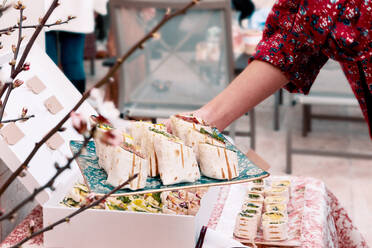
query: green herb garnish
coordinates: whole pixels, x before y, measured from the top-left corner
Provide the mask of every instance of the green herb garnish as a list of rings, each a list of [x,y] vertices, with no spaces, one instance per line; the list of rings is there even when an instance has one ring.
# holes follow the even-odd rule
[[[279,211],[279,208],[276,206],[271,209],[274,211]]]
[[[260,195],[256,194],[248,194],[248,197],[252,199],[256,199],[260,198]]]
[[[262,191],[262,188],[252,187],[251,190],[254,191]]]
[[[242,212],[239,214],[244,217],[252,218],[254,216],[247,214],[246,214]]]
[[[129,197],[125,196],[118,196],[120,197],[116,198],[125,204],[131,203],[131,201]]]
[[[260,207],[252,203],[249,203],[245,205],[248,207],[254,208],[258,208]]]
[[[258,180],[253,180],[253,183],[259,183],[259,184],[263,183],[263,180],[261,179],[256,179]]]
[[[157,193],[153,193],[152,196],[153,197],[155,201],[159,202],[160,205],[161,201],[161,196],[160,198],[161,192],[155,192]]]
[[[112,210],[118,210],[120,211],[127,210],[116,205],[110,204],[108,204],[108,207]]]
[[[247,210],[243,210],[242,213],[248,214],[246,213],[251,214],[257,214],[257,211],[255,210],[249,209],[245,209]]]
[[[214,131],[212,132],[214,133],[209,133],[208,131],[203,128],[200,128],[200,133],[209,135],[210,137],[219,141],[225,144],[225,140],[221,137]]]
[[[169,138],[176,139],[177,139],[177,137],[164,131],[159,130],[151,127],[149,127],[149,130],[159,134],[161,134]]]
[[[63,199],[63,204],[64,204],[71,207],[75,207],[79,205],[79,202],[76,201],[71,198],[67,198]]]

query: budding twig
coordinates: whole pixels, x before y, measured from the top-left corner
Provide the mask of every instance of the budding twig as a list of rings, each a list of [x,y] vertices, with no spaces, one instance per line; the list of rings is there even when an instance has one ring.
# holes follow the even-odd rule
[[[35,117],[35,115],[29,115],[31,116],[27,116],[14,119],[0,121],[1,124],[10,123],[10,122],[25,121]]]
[[[89,204],[80,208],[69,215],[59,220],[54,223],[35,232],[15,245],[10,248],[20,248],[24,243],[37,236],[43,233],[51,230],[55,227],[63,223],[68,222],[75,216],[85,211],[98,205],[102,202],[104,201],[110,196],[128,184],[138,176],[138,172],[137,174],[135,174],[127,180],[127,181],[116,187],[112,190],[106,194]]]
[[[40,24],[36,29],[26,46],[18,63],[12,71],[11,74],[11,79],[15,79],[18,74],[22,71],[24,70],[24,64],[27,57],[36,39],[37,38],[46,22],[56,7],[59,5],[58,0],[54,0],[46,13],[40,22]],[[9,96],[13,89],[13,87],[8,87],[8,89],[6,97],[4,100],[0,110],[0,123],[2,120],[4,111],[8,102]],[[13,66],[13,62],[15,66],[16,60],[11,61],[12,68]],[[20,6],[20,10],[24,9],[24,5]],[[21,16],[20,21],[20,27],[21,27],[21,23],[23,18]],[[20,42],[20,40],[23,37],[18,37]],[[6,82],[9,83],[11,82]]]
[[[68,16],[66,20],[62,21],[58,21],[54,23],[44,24],[43,27],[49,28],[55,26],[66,24],[70,22],[72,20],[76,18],[77,17],[72,16]],[[15,25],[7,28],[0,29],[0,36],[3,35],[9,35],[15,31],[15,30],[20,28],[20,26],[19,25]],[[38,24],[34,25],[24,25],[23,24],[22,29],[35,29],[39,27],[40,25],[41,24]]]
[[[57,132],[64,124],[70,117],[70,114],[77,111],[78,109],[90,95],[91,90],[95,88],[99,88],[107,83],[109,83],[111,78],[114,76],[117,71],[127,58],[131,55],[138,49],[148,40],[152,38],[154,33],[155,33],[166,23],[173,18],[179,15],[183,14],[189,9],[199,2],[194,0],[193,0],[183,8],[176,11],[172,13],[166,14],[158,24],[148,33],[140,40],[131,47],[122,57],[117,59],[116,63],[114,65],[104,77],[88,90],[83,94],[81,98],[65,117],[51,130],[38,142],[35,145],[33,149],[22,164],[16,169],[0,188],[0,197],[9,186],[21,173],[21,172],[27,168],[29,163],[37,152],[45,142]]]
[[[13,75],[15,68],[16,62],[18,55],[21,44],[23,39],[22,37],[22,33],[23,15],[23,10],[24,12],[23,4],[20,8],[20,12],[19,27],[18,40],[16,48],[15,48],[13,60],[15,62],[12,66],[11,64],[11,72]]]
[[[56,179],[66,170],[71,168],[71,163],[81,154],[83,150],[86,146],[91,138],[94,136],[95,128],[95,126],[90,132],[89,136],[88,137],[84,137],[84,141],[81,148],[80,148],[78,152],[74,154],[71,158],[69,158],[65,166],[62,167],[56,166],[57,171],[56,172],[53,177],[49,179],[47,183],[46,183],[42,186],[34,190],[32,194],[30,195],[17,205],[10,211],[4,215],[0,216],[0,221],[12,219],[14,214],[20,209],[28,203],[33,201],[38,194],[44,190],[48,188],[52,189]]]

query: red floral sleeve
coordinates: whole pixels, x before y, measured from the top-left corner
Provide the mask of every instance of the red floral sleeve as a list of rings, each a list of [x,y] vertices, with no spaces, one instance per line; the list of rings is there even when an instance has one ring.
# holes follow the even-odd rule
[[[255,54],[250,60],[259,60],[270,63],[281,70],[290,82],[284,87],[291,92],[297,92],[307,94],[311,87],[322,66],[326,63],[328,57],[322,53],[322,45],[326,41],[327,29],[319,29],[321,19],[314,14],[316,6],[309,6],[308,1],[296,0],[279,0],[274,6],[268,17],[262,39],[258,45]]]

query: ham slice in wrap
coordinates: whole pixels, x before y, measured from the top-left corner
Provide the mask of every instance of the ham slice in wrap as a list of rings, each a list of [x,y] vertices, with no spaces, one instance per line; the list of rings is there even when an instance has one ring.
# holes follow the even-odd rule
[[[170,118],[172,133],[179,138],[184,141],[186,145],[190,146],[192,145],[188,143],[187,138],[188,133],[190,129],[195,129],[199,130],[203,128],[211,133],[212,131],[211,127],[207,126],[205,122],[199,118],[189,115],[174,115],[170,117]]]
[[[164,185],[168,185],[175,184],[183,182],[194,182],[200,178],[200,173],[198,165],[194,154],[192,148],[185,145],[181,140],[174,136],[164,131],[160,131],[155,129],[150,129],[153,133],[154,144],[156,156],[158,160],[159,171],[160,177]]]
[[[220,146],[214,145],[207,143],[200,143],[198,148],[199,162],[202,174],[208,177],[216,179],[225,179],[230,180],[239,176],[238,159],[236,152]]]
[[[150,127],[151,128],[162,131],[166,131],[166,127],[161,124],[153,124],[149,122],[143,122],[139,121],[137,122],[133,122],[131,129],[131,134],[135,140],[135,144],[140,147],[140,151],[146,158],[149,162],[149,166],[148,175],[151,177],[155,177],[159,175],[158,162],[155,151],[154,146],[154,133],[150,131]]]

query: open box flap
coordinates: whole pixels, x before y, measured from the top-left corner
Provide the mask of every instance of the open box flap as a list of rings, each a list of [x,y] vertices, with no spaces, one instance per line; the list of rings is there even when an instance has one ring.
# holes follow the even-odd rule
[[[17,122],[16,125],[21,130],[24,135],[15,145],[9,145],[4,138],[0,135],[0,158],[11,171],[16,170],[25,159],[34,147],[34,145],[66,115],[80,99],[81,95],[58,67],[54,63],[43,50],[35,46],[28,56],[26,61],[31,63],[30,70],[20,73],[18,78],[25,81],[23,85],[13,91],[6,108],[6,115],[4,120],[16,118],[20,116],[23,107],[29,108],[27,114],[32,115],[34,113],[35,117],[25,122]],[[56,151],[44,144],[31,161],[24,177],[19,177],[19,179],[30,192],[41,185],[44,185],[54,174],[56,170],[54,165],[57,161],[62,167],[66,162],[66,157],[72,156],[69,146],[69,140],[80,140],[81,136],[77,134],[71,125],[70,121],[67,121],[64,126],[66,131],[57,133],[63,138],[63,143]],[[27,81],[36,75],[46,87],[41,93],[35,94],[27,85]],[[59,112],[54,114],[49,111],[45,105],[45,101],[54,95],[63,107]],[[55,183],[56,188],[62,182],[79,170],[74,162],[71,170],[66,170],[57,179]],[[78,109],[86,118],[95,113],[94,109],[86,102]],[[39,194],[36,200],[42,205],[49,197],[51,191],[47,190]],[[0,56],[0,65],[7,66],[13,55],[12,52],[4,55]]]

